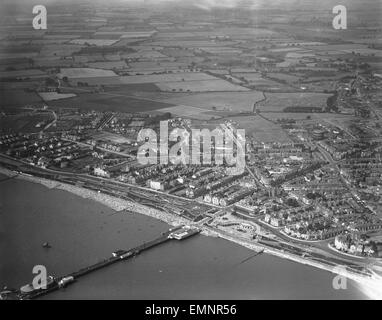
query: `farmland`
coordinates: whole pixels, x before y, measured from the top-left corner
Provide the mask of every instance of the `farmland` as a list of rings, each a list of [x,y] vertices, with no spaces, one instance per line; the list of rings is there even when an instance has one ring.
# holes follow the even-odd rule
[[[310,107],[314,107],[321,108],[326,107],[327,98],[331,95],[327,94],[313,93],[308,93],[300,92],[298,93],[267,93],[267,100],[259,104],[258,109],[264,112],[279,112],[283,111],[286,107],[290,107],[301,106],[309,108]]]
[[[248,112],[252,111],[254,103],[264,98],[261,92],[251,91],[249,92],[233,92],[206,93],[184,94],[179,94],[173,97],[163,99],[162,101],[174,104],[184,105],[196,107],[203,109],[212,110],[228,111],[239,112],[243,111]]]
[[[66,93],[48,92],[38,92],[39,96],[45,101],[50,101],[62,99],[71,98],[77,96],[74,94],[70,93]]]
[[[159,110],[162,112],[169,112],[174,115],[177,116],[185,117],[193,119],[205,120],[209,120],[215,117],[212,117],[214,116],[208,114],[208,108],[207,110],[203,108],[196,107],[185,105],[175,105],[177,106],[169,107]]]
[[[77,97],[55,101],[51,103],[51,107],[59,107],[78,108],[86,110],[108,111],[127,112],[139,112],[155,110],[171,107],[172,105],[167,103],[144,99],[137,98],[121,94],[110,94],[88,93],[77,94]]]
[[[14,132],[29,133],[33,133],[40,132],[44,127],[48,123],[54,119],[50,113],[36,113],[32,114],[24,113],[19,114],[13,115],[6,118],[0,117],[0,133],[4,134],[5,133]]]
[[[44,71],[36,69],[26,69],[28,70],[8,71],[4,71],[0,72],[0,79],[6,79],[11,78],[9,79],[16,78],[24,79],[37,78],[43,78],[47,75]]]
[[[101,133],[96,133],[92,135],[92,139],[99,140],[107,142],[112,142],[110,143],[118,144],[131,143],[131,140],[126,138],[119,135],[114,134],[107,132],[103,132]]]
[[[226,81],[216,79],[218,80],[201,80],[193,81],[171,82],[161,82],[156,84],[162,91],[173,92],[182,92],[186,91],[197,92],[205,92],[212,91],[216,92],[239,91],[249,91],[249,89],[238,85],[232,84]]]
[[[117,39],[75,39],[70,41],[70,43],[74,44],[85,45],[105,46],[109,46],[117,42],[119,40]]]
[[[212,76],[205,73],[193,72],[189,72],[187,73],[178,73],[158,75],[145,75],[139,76],[141,75],[131,76],[122,76],[120,79],[121,82],[125,84],[151,83],[159,83],[174,82],[193,81],[212,80],[216,80],[216,78]]]
[[[4,88],[0,88],[0,105],[1,109],[10,108],[17,108],[22,107],[33,104],[38,105],[42,105],[42,101],[40,97],[34,92],[28,92],[21,89],[15,89],[9,90]]]
[[[374,33],[369,34],[361,28],[351,38],[348,32],[342,33],[347,42],[338,40],[333,32],[325,27],[304,26],[304,34],[300,27],[306,23],[295,16],[296,25],[288,23],[289,17],[282,13],[265,13],[254,20],[250,10],[220,19],[224,12],[216,13],[195,9],[195,13],[181,17],[175,16],[169,21],[148,10],[138,7],[126,10],[111,6],[96,6],[97,16],[85,5],[75,14],[60,15],[53,12],[49,30],[32,32],[25,24],[26,17],[22,15],[12,23],[4,22],[3,31],[6,35],[0,49],[0,78],[8,82],[2,91],[2,106],[19,107],[32,104],[41,105],[44,101],[50,106],[78,107],[82,109],[153,112],[169,111],[174,115],[206,120],[229,117],[254,112],[254,105],[257,101],[256,110],[272,117],[283,114],[293,117],[288,107],[305,107],[307,112],[294,113],[296,118],[306,117],[314,107],[320,110],[325,107],[329,94],[343,78],[353,76],[352,68],[353,60],[359,59],[359,63],[366,61],[373,67],[379,67],[380,49],[372,46],[377,40]],[[44,88],[47,78],[60,78],[60,88]]]
[[[60,73],[62,77],[67,77],[70,79],[85,78],[90,77],[88,78],[99,77],[112,77],[117,75],[113,72],[114,71],[108,70],[89,68],[61,68]]]
[[[255,140],[259,142],[290,142],[290,137],[289,139],[288,134],[277,125],[265,120],[259,116],[238,116],[233,118],[232,119],[238,128],[245,129],[247,135],[251,137]],[[219,122],[210,121],[211,124],[219,124]]]
[[[127,67],[127,63],[126,65],[125,61],[101,61],[99,62],[89,62],[88,65],[91,68],[101,69],[112,70],[126,69]]]

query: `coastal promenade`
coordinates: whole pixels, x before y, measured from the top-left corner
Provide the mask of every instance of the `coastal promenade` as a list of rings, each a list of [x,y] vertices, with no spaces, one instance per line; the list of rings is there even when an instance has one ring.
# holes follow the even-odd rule
[[[301,250],[296,250],[292,244],[287,247],[280,247],[277,243],[257,242],[249,242],[232,235],[228,235],[207,225],[201,225],[202,234],[209,236],[219,237],[246,247],[257,252],[262,250],[266,253],[303,264],[308,265],[331,272],[338,272],[337,265],[348,266],[340,270],[346,273],[347,277],[361,283],[367,280],[368,282],[373,275],[365,269],[364,264],[358,265],[339,259],[327,259],[323,256],[312,257],[312,254],[307,255]],[[85,198],[89,198],[103,203],[116,210],[127,210],[149,216],[163,221],[171,225],[188,224],[195,224],[195,223],[179,215],[161,210],[158,208],[148,207],[146,203],[144,204],[138,202],[139,199],[124,199],[115,196],[115,191],[107,194],[94,190],[97,188],[87,189],[86,187],[69,184],[58,181],[54,181],[46,177],[40,177],[21,173],[16,177],[37,183],[41,183],[51,188],[56,188],[65,190],[76,194]],[[0,167],[2,173],[8,176],[15,176],[15,172]],[[36,168],[43,173],[44,169]]]

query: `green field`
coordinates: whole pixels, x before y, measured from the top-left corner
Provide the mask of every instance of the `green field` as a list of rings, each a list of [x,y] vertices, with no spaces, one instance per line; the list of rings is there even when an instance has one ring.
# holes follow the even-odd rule
[[[287,107],[294,107],[298,106],[309,107],[316,107],[321,108],[326,106],[326,101],[330,94],[314,93],[297,92],[295,93],[266,93],[267,100],[259,104],[258,109],[263,112],[281,112]]]
[[[235,122],[234,124],[237,129],[245,129],[246,135],[251,137],[260,142],[289,142],[291,141],[286,132],[279,126],[258,116],[242,116],[231,118]],[[220,124],[219,119],[215,122],[210,122],[212,125],[213,123]]]
[[[244,112],[252,111],[254,103],[264,98],[263,97],[262,93],[257,91],[249,91],[247,92],[214,92],[185,94],[174,94],[162,100],[162,101],[178,105],[185,105],[207,110],[228,111],[237,112],[246,111]]]
[[[20,133],[18,132],[27,133],[35,133],[40,132],[43,128],[48,122],[53,120],[53,117],[51,113],[39,113],[33,114],[31,113],[27,114],[24,113],[3,117],[0,118],[0,133]]]
[[[51,102],[50,105],[56,107],[72,107],[89,110],[106,111],[129,112],[142,112],[167,108],[173,106],[172,104],[150,100],[131,97],[120,94],[85,93],[81,93],[77,97]]]
[[[24,107],[27,105],[41,106],[43,103],[42,99],[34,92],[28,92],[22,89],[18,89],[10,90],[4,87],[2,87],[0,82],[0,109],[13,108],[19,108]]]

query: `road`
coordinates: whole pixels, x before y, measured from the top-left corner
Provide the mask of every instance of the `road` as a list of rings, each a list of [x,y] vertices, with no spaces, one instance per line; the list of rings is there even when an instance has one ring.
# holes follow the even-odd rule
[[[318,149],[320,152],[330,164],[337,172],[338,173],[342,183],[351,194],[353,197],[355,201],[359,202],[359,198],[358,193],[354,187],[352,187],[350,183],[343,176],[337,162],[333,159],[331,155],[319,145],[316,145]]]
[[[72,185],[82,181],[85,188],[89,188],[93,190],[102,190],[104,193],[114,197],[121,197],[140,204],[150,206],[169,213],[177,215],[177,212],[172,212],[171,208],[176,208],[180,210],[187,208],[187,204],[197,204],[194,200],[182,198],[177,196],[165,194],[157,191],[133,185],[129,185],[124,183],[101,178],[94,177],[82,174],[67,173],[48,169],[44,169],[21,162],[4,155],[0,155],[0,161],[18,166],[28,166],[30,171],[38,176],[43,175],[49,179],[58,180],[67,183],[73,182]],[[316,262],[322,259],[321,263],[325,262],[325,257],[330,263],[339,262],[345,265],[358,266],[364,267],[366,263],[362,259],[361,262],[342,255],[327,248],[321,244],[318,246],[300,241],[295,241],[284,235],[278,230],[265,225],[259,221],[255,221],[276,236],[281,240],[272,242],[275,247],[270,249],[274,251],[281,250],[281,254],[288,255],[287,251],[291,249],[291,254],[299,256],[301,259],[308,251],[311,259],[312,255],[316,255]],[[210,230],[219,234],[220,230],[213,228]],[[204,223],[211,218],[209,217],[203,220]],[[262,247],[267,247],[267,244],[261,244]],[[195,213],[188,209],[191,214]],[[256,245],[253,241],[249,243]],[[205,207],[210,207],[206,203]]]
[[[241,144],[239,144],[237,143],[237,139],[234,134],[233,131],[235,128],[230,128],[226,125],[224,124],[220,124],[220,125],[224,132],[228,133],[233,141],[237,146]],[[245,167],[246,169],[250,174],[256,182],[258,186],[259,186],[264,189],[265,187],[258,178],[249,167],[245,162]],[[245,147],[244,145],[244,150],[241,151],[245,153]]]

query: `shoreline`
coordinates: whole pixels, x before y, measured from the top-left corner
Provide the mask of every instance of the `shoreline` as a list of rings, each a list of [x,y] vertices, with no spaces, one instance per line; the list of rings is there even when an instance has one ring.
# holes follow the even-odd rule
[[[148,216],[166,223],[171,226],[177,226],[181,224],[190,224],[190,221],[178,216],[177,217],[171,214],[136,203],[111,196],[91,190],[68,184],[34,176],[21,173],[17,173],[0,166],[0,173],[8,177],[12,177],[26,181],[43,185],[47,188],[66,191],[83,198],[93,200],[118,212],[125,211],[125,213],[136,213]],[[362,285],[370,285],[371,278],[354,273],[347,270],[339,270],[338,266],[331,266],[327,264],[303,258],[294,254],[282,252],[254,243],[249,243],[224,233],[202,227],[201,234],[208,237],[220,238],[237,244],[250,250],[258,252],[264,248],[264,253],[298,263],[324,270],[334,274],[339,274],[348,278]]]
[[[93,200],[110,208],[118,212],[125,211],[126,213],[131,212],[142,214],[163,221],[171,226],[175,226],[184,223],[188,223],[188,220],[181,217],[174,217],[164,212],[137,203],[111,196],[88,189],[60,182],[25,174],[21,173],[17,174],[12,171],[0,166],[0,173],[9,177],[16,175],[15,179],[21,179],[26,181],[43,185],[49,189],[53,189],[66,191],[85,199]]]

